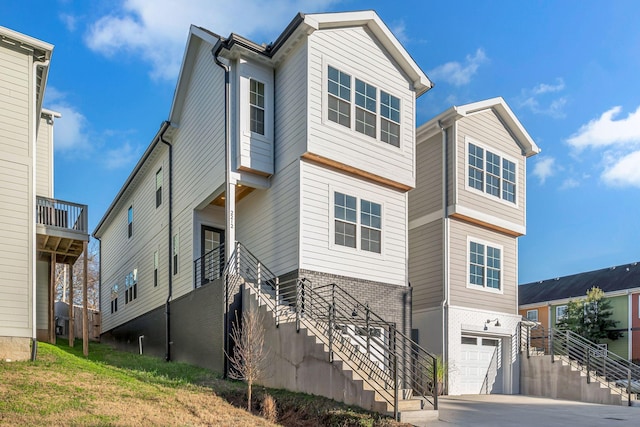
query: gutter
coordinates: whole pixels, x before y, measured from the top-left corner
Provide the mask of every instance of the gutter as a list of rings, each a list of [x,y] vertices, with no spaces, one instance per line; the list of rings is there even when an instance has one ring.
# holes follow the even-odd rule
[[[173,145],[164,139],[164,135],[170,124],[167,120],[163,124],[163,129],[159,136],[159,140],[168,146],[169,154],[169,189],[168,222],[168,293],[165,305],[165,320],[166,318],[165,329],[166,334],[165,361],[171,361],[171,339],[170,316],[170,305],[172,297],[172,280],[173,276],[172,271],[172,263],[173,259],[172,254],[172,238],[173,234],[172,219],[173,189],[172,183],[173,179],[172,173],[173,165]]]
[[[38,113],[37,86],[37,67],[47,68],[50,62],[48,59],[43,61],[37,61],[34,57],[32,79],[32,93],[33,99],[31,129],[32,159],[31,187],[33,212],[32,225],[33,229],[31,234],[32,244],[32,249],[31,253],[32,259],[31,265],[32,283],[32,293],[31,297],[32,307],[32,332],[31,361],[35,361],[37,356],[37,331],[36,324],[37,320],[36,311],[36,296],[37,292],[36,281],[36,273],[37,241],[36,237],[35,226],[37,222],[36,195],[36,178],[37,132],[40,116]]]
[[[447,315],[449,296],[449,225],[447,213],[448,201],[448,189],[447,180],[448,176],[447,163],[447,131],[439,119],[437,124],[441,131],[442,135],[442,204],[443,232],[443,244],[444,248],[443,257],[443,289],[442,312],[442,338],[443,360],[448,361],[448,317]],[[445,391],[447,388],[448,384],[448,374],[445,377]]]
[[[225,222],[226,232],[227,234],[234,225],[231,220],[228,210],[230,201],[231,187],[231,154],[230,147],[231,143],[230,138],[230,116],[229,112],[230,104],[230,67],[219,60],[218,56],[224,45],[224,43],[221,39],[212,49],[213,58],[216,64],[223,69],[225,78],[225,99],[224,112],[225,116],[224,123],[225,145]],[[230,346],[229,339],[228,310],[227,303],[225,300],[224,319],[224,355],[229,354]],[[225,263],[229,261],[233,249],[235,245],[235,233],[225,237]],[[228,366],[228,358],[224,356],[224,369],[223,367],[224,378],[227,378]],[[225,298],[228,292],[225,289]]]

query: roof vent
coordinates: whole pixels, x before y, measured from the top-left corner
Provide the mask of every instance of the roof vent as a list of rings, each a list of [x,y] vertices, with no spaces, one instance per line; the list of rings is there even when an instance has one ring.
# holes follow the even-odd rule
[[[617,267],[615,266],[611,267],[610,266],[610,270],[613,270]]]
[[[559,279],[559,277],[557,277],[553,280],[558,281]]]
[[[628,266],[626,269],[627,272],[631,270],[630,269]]]
[[[637,266],[637,264],[639,263],[635,262],[631,265],[636,266]]]

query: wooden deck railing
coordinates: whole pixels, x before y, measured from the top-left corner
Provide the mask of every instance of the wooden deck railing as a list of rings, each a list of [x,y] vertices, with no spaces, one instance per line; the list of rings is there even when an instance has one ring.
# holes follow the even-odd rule
[[[37,216],[36,223],[49,227],[53,227],[66,230],[71,230],[86,234],[88,233],[88,209],[87,205],[78,204],[70,202],[48,198],[37,196],[36,200],[37,208]]]

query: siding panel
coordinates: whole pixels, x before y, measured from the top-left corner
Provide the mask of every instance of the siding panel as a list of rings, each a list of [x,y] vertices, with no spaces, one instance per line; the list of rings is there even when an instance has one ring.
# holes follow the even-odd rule
[[[413,229],[409,233],[409,280],[413,288],[413,309],[418,310],[440,306],[443,298],[443,249],[442,238],[443,234],[442,223],[441,219]]]

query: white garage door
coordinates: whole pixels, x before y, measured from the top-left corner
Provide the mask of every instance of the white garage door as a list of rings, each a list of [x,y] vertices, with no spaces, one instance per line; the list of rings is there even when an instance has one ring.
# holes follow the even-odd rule
[[[501,351],[501,340],[497,338],[474,336],[462,336],[460,361],[458,365],[460,382],[460,394],[467,394],[502,393],[502,382],[500,353]]]

